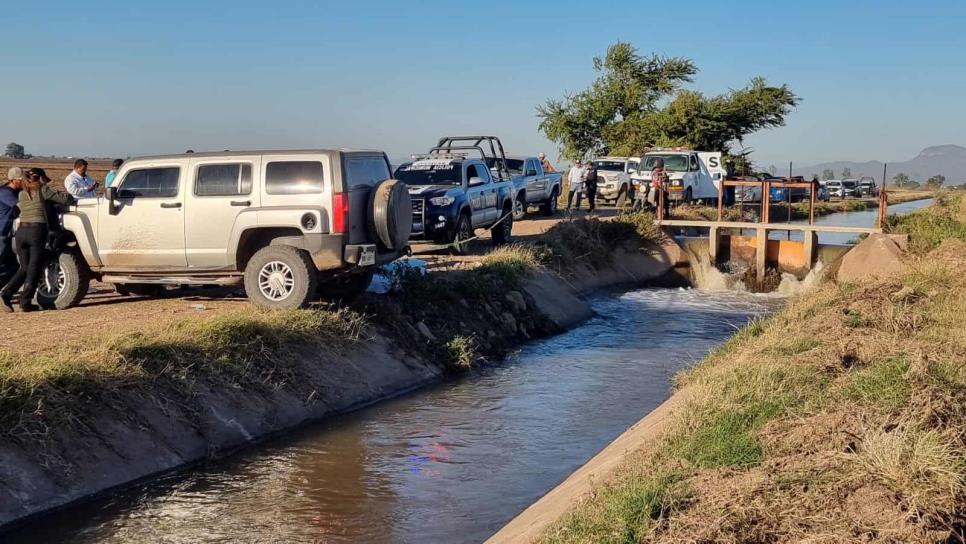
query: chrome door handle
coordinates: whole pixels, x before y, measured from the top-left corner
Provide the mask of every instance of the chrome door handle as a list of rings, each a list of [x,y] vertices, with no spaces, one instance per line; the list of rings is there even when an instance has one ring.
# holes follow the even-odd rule
[[[162,208],[180,208],[182,207],[182,203],[178,202],[176,203],[161,203],[160,206]]]

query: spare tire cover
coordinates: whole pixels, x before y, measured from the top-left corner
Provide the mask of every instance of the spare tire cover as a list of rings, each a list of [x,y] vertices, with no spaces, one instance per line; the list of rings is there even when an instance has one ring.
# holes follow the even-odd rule
[[[379,183],[371,190],[368,215],[368,226],[371,235],[382,249],[398,251],[406,247],[411,233],[412,225],[412,208],[411,199],[405,184],[398,180],[388,179]]]

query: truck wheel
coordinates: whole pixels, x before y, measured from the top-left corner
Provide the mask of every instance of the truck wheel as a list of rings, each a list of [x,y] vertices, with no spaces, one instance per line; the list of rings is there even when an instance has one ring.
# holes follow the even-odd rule
[[[266,246],[254,254],[247,264],[244,277],[245,290],[250,300],[258,306],[271,309],[290,309],[304,307],[316,293],[317,273],[311,261],[305,252],[289,246]]]
[[[519,221],[525,218],[527,209],[527,205],[525,200],[525,196],[521,194],[522,195],[518,195],[514,202],[513,207],[513,219]]]
[[[626,204],[627,198],[627,186],[622,185],[619,190],[618,195],[615,202],[616,208],[623,209]]]
[[[549,199],[545,201],[541,204],[541,210],[544,216],[552,216],[556,213],[558,205],[559,190],[556,188],[554,188],[551,193]]]
[[[37,304],[44,309],[55,310],[62,310],[76,306],[87,294],[90,282],[90,272],[85,261],[76,251],[69,250],[50,256],[44,264],[36,296]]]
[[[512,211],[509,207],[505,207],[503,210],[501,215],[502,221],[491,230],[493,246],[503,245],[510,242],[512,238],[512,234],[513,216]]]
[[[320,278],[317,293],[322,297],[330,300],[343,301],[350,301],[365,292],[371,283],[374,275],[375,270],[370,267],[367,271],[359,273],[347,274],[339,277],[329,278]]]
[[[462,213],[459,217],[454,238],[451,245],[452,252],[456,255],[464,255],[468,253],[472,242],[470,240],[474,235],[472,226],[468,214]]]

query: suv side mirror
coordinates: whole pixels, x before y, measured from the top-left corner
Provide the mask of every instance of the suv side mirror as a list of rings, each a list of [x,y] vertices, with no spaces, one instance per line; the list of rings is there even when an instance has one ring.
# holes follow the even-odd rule
[[[479,186],[484,184],[484,180],[480,177],[475,176],[470,178],[469,177],[468,183],[470,187],[472,187]]]
[[[537,174],[536,170],[530,169],[525,171],[525,176],[536,176]]]
[[[108,200],[109,211],[109,215],[116,215],[119,213],[120,209],[117,203],[117,187],[112,186],[105,189],[105,194]]]

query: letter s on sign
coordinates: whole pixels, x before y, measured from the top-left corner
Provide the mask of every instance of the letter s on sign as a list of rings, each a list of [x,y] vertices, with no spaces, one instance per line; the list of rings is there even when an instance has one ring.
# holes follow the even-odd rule
[[[718,157],[714,156],[709,158],[709,165],[713,168],[717,168],[719,165],[718,161]]]

